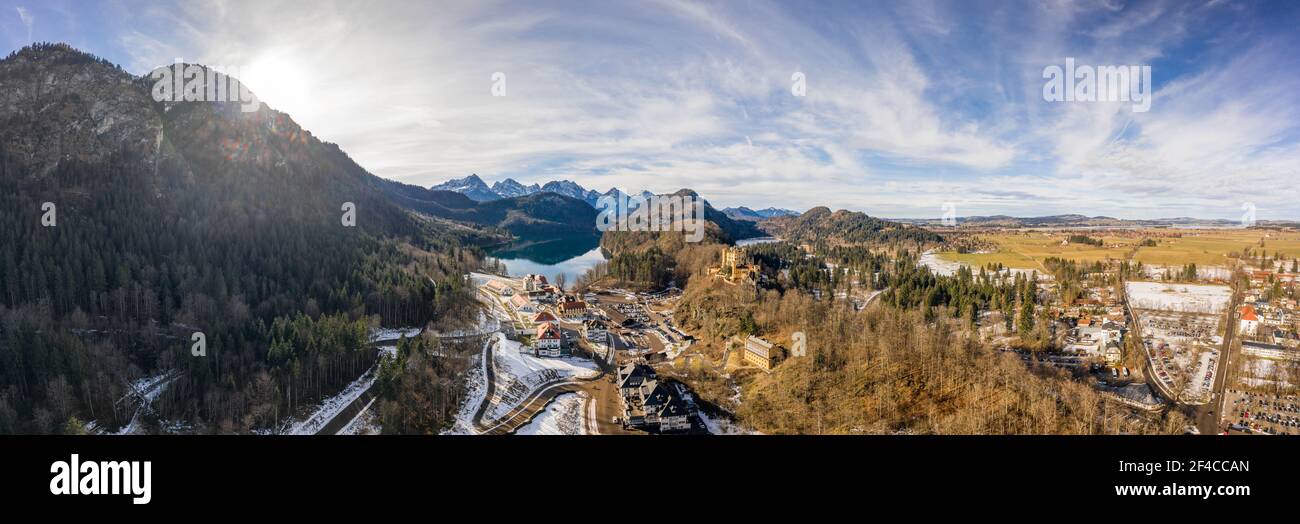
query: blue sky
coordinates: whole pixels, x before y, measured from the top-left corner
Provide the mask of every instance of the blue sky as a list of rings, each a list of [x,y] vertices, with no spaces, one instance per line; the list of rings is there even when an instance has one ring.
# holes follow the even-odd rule
[[[177,58],[231,68],[264,100],[324,139],[338,143],[362,165],[380,176],[425,186],[475,172],[490,182],[511,176],[526,183],[564,178],[595,188],[697,189],[717,206],[848,208],[886,217],[935,217],[951,201],[961,216],[1077,213],[1138,218],[1174,217],[1239,218],[1245,203],[1256,205],[1258,219],[1300,219],[1300,4],[1294,2],[1062,0],[1055,1],[735,2],[442,2],[427,7],[408,2],[206,2],[6,0],[0,4],[0,42],[15,50],[30,41],[63,41],[142,73]],[[1044,67],[1065,65],[1066,57],[1089,66],[1151,66],[1154,95],[1148,112],[1134,112],[1130,102],[1048,102],[1043,97]],[[506,97],[490,96],[494,72],[506,74]],[[791,93],[793,73],[806,77],[806,97]]]

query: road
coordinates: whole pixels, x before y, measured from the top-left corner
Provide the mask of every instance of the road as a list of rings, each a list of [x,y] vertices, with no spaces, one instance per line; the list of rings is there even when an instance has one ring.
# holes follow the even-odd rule
[[[1238,300],[1235,296],[1233,302],[1229,310],[1228,321],[1225,331],[1224,341],[1217,364],[1218,365],[1213,386],[1213,396],[1210,403],[1196,408],[1195,417],[1195,425],[1202,435],[1218,434],[1224,432],[1220,422],[1226,396],[1225,392],[1229,371],[1233,363],[1237,361],[1238,357],[1232,350],[1233,339],[1237,332],[1238,306]]]
[[[511,434],[528,424],[559,396],[566,393],[586,392],[589,398],[588,402],[595,402],[594,410],[584,408],[584,417],[590,419],[594,413],[595,421],[588,420],[586,424],[596,423],[596,432],[603,434],[627,433],[621,427],[610,422],[620,409],[616,402],[610,403],[610,394],[617,395],[617,388],[610,379],[607,365],[602,365],[599,375],[588,378],[567,378],[551,382],[541,386],[503,416],[494,421],[484,421],[484,415],[495,393],[495,375],[491,353],[496,344],[489,344],[484,349],[487,388],[482,402],[475,411],[472,421],[476,429],[482,434],[496,435]]]
[[[374,398],[373,387],[368,388],[350,403],[337,413],[318,430],[315,435],[335,435],[345,427],[371,405]],[[399,337],[374,340],[369,344],[373,349],[386,345],[393,345],[400,341]],[[378,351],[376,357],[376,365],[378,365]]]

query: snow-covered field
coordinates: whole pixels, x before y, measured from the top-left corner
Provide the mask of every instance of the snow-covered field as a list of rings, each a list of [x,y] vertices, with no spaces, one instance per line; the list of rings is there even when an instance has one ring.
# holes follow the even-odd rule
[[[964,266],[970,267],[969,265],[961,262],[945,259],[939,254],[931,250],[924,252],[918,260],[918,264],[929,268],[934,274],[942,276],[951,276],[957,273],[960,268]],[[1023,274],[1027,277],[1032,276],[1035,271],[1031,269],[1015,268],[1008,268],[1004,271],[1008,271],[1011,275]],[[980,269],[976,268],[971,268],[974,273],[978,275]],[[1040,278],[1044,277],[1040,272]]]
[[[297,435],[309,435],[314,434],[346,407],[359,397],[373,385],[377,377],[377,365],[372,367],[358,379],[350,384],[340,393],[323,401],[319,407],[309,415],[301,420],[295,420],[288,423],[282,434]]]
[[[130,384],[136,401],[139,402],[130,422],[114,433],[104,433],[116,435],[128,435],[138,432],[142,421],[141,417],[152,411],[152,404],[168,386],[179,377],[179,373],[172,371],[167,371],[160,374],[139,379]]]
[[[758,434],[755,432],[744,428],[724,418],[716,418],[709,416],[705,411],[699,410],[698,415],[710,434],[717,435],[739,435]]]
[[[376,399],[372,398],[368,404],[343,429],[339,431],[338,435],[377,435],[381,433],[380,429],[374,417],[374,404]]]
[[[480,310],[477,323],[472,327],[465,329],[460,329],[447,332],[434,332],[434,336],[441,338],[454,338],[484,335],[500,331],[500,321],[494,316],[489,316]]]
[[[408,327],[406,328],[380,328],[371,332],[370,337],[370,342],[374,342],[382,340],[395,340],[404,335],[409,338],[419,335],[423,328],[418,327]]]
[[[1243,367],[1243,374],[1248,376],[1240,378],[1241,382],[1253,386],[1279,386],[1285,388],[1290,388],[1294,385],[1287,379],[1292,377],[1286,368],[1286,364],[1275,360],[1264,358],[1250,358],[1245,361]]]
[[[558,396],[539,414],[527,425],[516,431],[516,435],[580,435],[587,434],[586,425],[584,418],[584,407],[587,397],[586,393],[568,393]]]
[[[1192,313],[1211,314],[1221,313],[1227,308],[1231,298],[1231,290],[1228,286],[1149,282],[1127,282],[1126,287],[1129,302],[1132,308]]]
[[[573,357],[557,358],[544,358],[531,355],[531,350],[520,343],[509,339],[501,332],[492,337],[496,344],[493,354],[495,385],[494,395],[485,414],[485,419],[491,421],[504,415],[532,393],[544,385],[566,379],[595,377],[600,371],[593,361]]]
[[[959,262],[947,260],[942,258],[936,253],[932,251],[926,251],[921,256],[919,260],[920,265],[928,267],[933,273],[943,276],[949,276],[954,275],[963,264]]]
[[[1227,280],[1231,278],[1232,273],[1232,269],[1222,266],[1197,266],[1197,277],[1203,279],[1210,279]],[[1183,271],[1182,267],[1175,266],[1153,265],[1143,265],[1143,272],[1147,278],[1158,279],[1165,275],[1167,271],[1171,271],[1175,273],[1179,273]]]

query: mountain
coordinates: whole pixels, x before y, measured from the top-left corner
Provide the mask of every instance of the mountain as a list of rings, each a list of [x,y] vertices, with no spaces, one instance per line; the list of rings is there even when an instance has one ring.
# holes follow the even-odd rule
[[[769,218],[784,216],[799,216],[798,212],[790,210],[770,207],[756,211],[747,207],[741,206],[740,207],[726,208],[721,211],[734,219],[752,221],[760,221]]]
[[[628,199],[628,204],[630,208],[635,209],[639,204],[635,201],[629,199],[634,196],[615,187],[599,195],[597,198],[605,196],[613,197],[618,202]],[[648,199],[650,197],[655,195],[648,191],[642,190],[638,196]]]
[[[493,193],[502,198],[516,197],[529,195],[541,191],[541,186],[534,184],[530,186],[525,186],[511,178],[508,178],[503,181],[497,181],[492,185],[491,190]]]
[[[37,44],[0,59],[0,210],[0,280],[0,434],[64,432],[87,426],[113,431],[132,421],[138,408],[150,415],[134,430],[159,431],[173,421],[195,432],[276,431],[277,423],[340,391],[376,362],[377,353],[365,343],[372,322],[392,326],[424,325],[450,312],[474,307],[461,275],[477,266],[482,253],[462,247],[454,234],[392,203],[370,175],[334,144],[323,143],[285,114],[265,106],[244,113],[239,102],[155,101],[153,78],[133,76],[107,61],[62,44]],[[148,377],[164,377],[151,408],[125,398],[130,384]],[[197,331],[203,333],[205,352],[195,355],[190,340]],[[181,64],[209,82],[213,79],[202,66]]]
[[[437,191],[451,191],[463,194],[476,201],[486,201],[493,200],[503,197],[491,189],[475,173],[469,176],[461,179],[454,179],[431,187],[430,190]]]
[[[466,195],[452,191],[428,189],[379,178],[376,183],[394,202],[408,209],[435,217],[502,229],[513,235],[527,237],[544,237],[580,234],[594,234],[597,211],[584,201],[551,192],[543,191],[518,197],[502,198],[485,201],[475,201]]]
[[[541,191],[558,194],[586,202],[590,205],[594,206],[600,194],[586,189],[574,182],[566,180],[548,182],[541,187]]]
[[[483,202],[504,198],[527,196],[542,192],[554,193],[586,202],[590,206],[595,207],[601,196],[611,194],[615,189],[603,193],[587,189],[573,181],[565,180],[551,181],[541,184],[525,185],[511,178],[495,182],[490,188],[480,177],[475,174],[461,179],[454,179],[428,188],[432,190],[452,191],[463,194],[476,201]],[[642,191],[643,196],[651,193]]]
[[[865,243],[889,243],[901,241],[923,243],[937,243],[943,239],[938,234],[919,227],[872,217],[863,213],[844,210],[832,211],[828,207],[818,206],[798,216],[774,217],[759,224],[769,234],[796,243],[858,244]]]
[[[733,219],[703,200],[705,225],[704,242],[711,243],[731,244],[738,240],[762,236],[764,232],[753,222]],[[612,252],[629,251],[642,251],[656,245],[667,251],[677,250],[682,242],[683,233],[667,234],[659,232],[645,232],[607,231],[603,235],[601,245]],[[681,189],[674,193],[658,196],[674,196],[689,197],[704,200],[693,189]],[[622,192],[612,188],[607,194],[616,195]]]
[[[754,212],[756,213],[764,218],[772,218],[782,216],[797,216],[801,213],[789,209],[769,207],[770,208],[761,209]]]

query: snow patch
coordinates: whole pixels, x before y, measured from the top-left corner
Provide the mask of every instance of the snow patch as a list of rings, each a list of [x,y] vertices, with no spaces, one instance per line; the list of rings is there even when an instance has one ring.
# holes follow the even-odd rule
[[[531,349],[525,347],[519,342],[508,339],[503,333],[498,333],[493,337],[496,343],[492,361],[495,381],[494,395],[484,415],[485,421],[494,421],[503,416],[534,392],[546,385],[574,378],[592,378],[600,372],[593,361],[573,357],[545,358],[534,356]]]
[[[373,385],[377,378],[378,364],[371,368],[359,378],[350,384],[340,393],[323,401],[319,407],[311,414],[300,422],[290,422],[287,429],[282,432],[283,434],[296,435],[313,435],[345,408],[367,391]]]
[[[587,434],[586,425],[584,417],[584,406],[588,396],[584,393],[567,393],[558,396],[539,414],[527,425],[519,429],[515,434],[520,435],[582,435]]]

